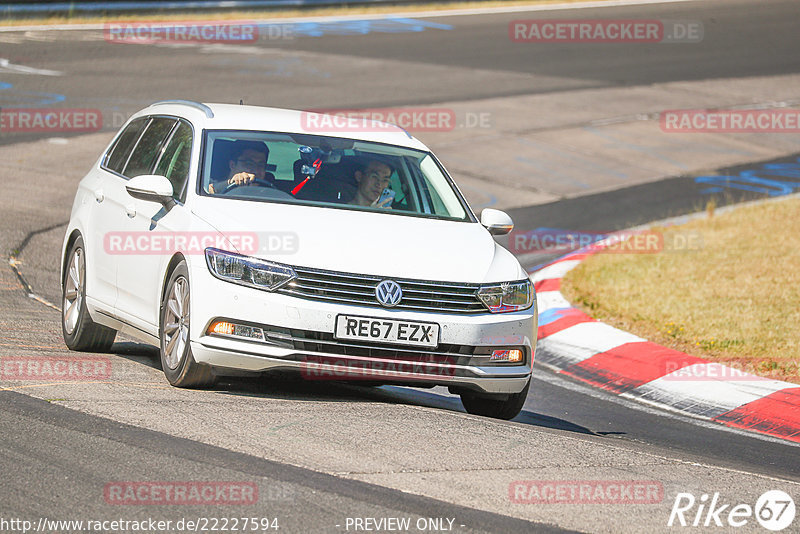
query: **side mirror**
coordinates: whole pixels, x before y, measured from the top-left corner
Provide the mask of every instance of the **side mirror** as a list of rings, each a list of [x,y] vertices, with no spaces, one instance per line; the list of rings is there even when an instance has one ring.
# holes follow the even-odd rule
[[[160,175],[140,175],[129,180],[126,186],[126,191],[134,198],[141,200],[160,203],[169,209],[174,203],[173,195],[174,193],[171,182],[165,177]]]
[[[502,211],[489,208],[487,208],[482,211],[480,220],[482,225],[487,228],[490,234],[495,235],[505,235],[512,231],[514,227],[513,221],[509,215]]]

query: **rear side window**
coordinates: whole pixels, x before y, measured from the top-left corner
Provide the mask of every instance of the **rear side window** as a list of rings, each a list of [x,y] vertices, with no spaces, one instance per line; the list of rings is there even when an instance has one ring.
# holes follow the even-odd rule
[[[107,155],[104,165],[108,169],[121,174],[124,167],[140,135],[149,121],[149,118],[140,118],[131,122],[117,139],[114,145]]]
[[[162,147],[162,146],[175,123],[177,119],[164,117],[155,117],[148,125],[134,149],[122,174],[128,178],[146,174],[150,174]]]
[[[192,130],[188,123],[181,121],[164,148],[161,158],[157,164],[154,174],[165,176],[172,183],[175,199],[180,198],[189,175],[191,152],[193,139],[192,134]]]

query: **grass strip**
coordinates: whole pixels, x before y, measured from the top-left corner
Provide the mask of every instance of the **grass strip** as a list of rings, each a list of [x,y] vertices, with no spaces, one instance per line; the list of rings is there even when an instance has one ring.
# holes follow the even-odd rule
[[[713,215],[713,206],[708,217],[679,226],[653,229],[664,236],[664,250],[657,253],[600,253],[591,257],[569,273],[562,282],[562,293],[576,306],[595,318],[659,344],[769,378],[800,383],[800,199],[795,197],[742,207],[723,214]],[[698,250],[682,250],[676,245],[690,240],[702,243]]]

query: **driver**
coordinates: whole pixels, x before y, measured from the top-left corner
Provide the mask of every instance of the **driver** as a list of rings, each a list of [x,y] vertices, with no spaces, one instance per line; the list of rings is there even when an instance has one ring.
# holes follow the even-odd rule
[[[247,185],[255,181],[267,182],[266,174],[269,149],[264,143],[255,141],[238,140],[234,142],[231,158],[228,163],[229,171],[227,178],[217,181],[212,180],[208,188],[208,193],[224,192],[227,187],[232,184]]]

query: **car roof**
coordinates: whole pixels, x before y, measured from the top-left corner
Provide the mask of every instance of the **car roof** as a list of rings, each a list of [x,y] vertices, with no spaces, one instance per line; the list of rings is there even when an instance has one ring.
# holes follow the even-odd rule
[[[155,103],[137,113],[134,117],[156,114],[166,114],[184,117],[202,128],[212,130],[247,130],[298,133],[338,137],[376,142],[429,151],[425,145],[400,127],[382,122],[371,120],[364,122],[359,121],[357,127],[346,126],[337,128],[329,115],[306,111],[256,106],[215,103],[199,103],[187,101],[166,101]],[[341,117],[336,117],[340,120],[337,124],[341,124]]]

